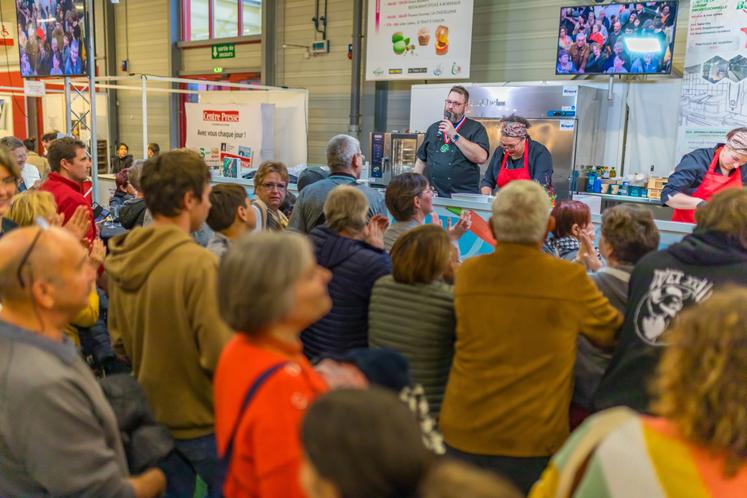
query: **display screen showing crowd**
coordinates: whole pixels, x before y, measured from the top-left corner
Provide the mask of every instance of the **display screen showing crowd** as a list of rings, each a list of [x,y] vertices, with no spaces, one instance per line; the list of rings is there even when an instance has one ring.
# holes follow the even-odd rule
[[[22,77],[69,76],[78,76],[87,74],[87,57],[85,21],[86,17],[85,1],[79,0],[17,0],[16,6],[20,70]]]
[[[630,2],[601,5],[561,8],[557,51],[556,74],[669,74],[671,70],[676,27],[677,1],[656,2]]]

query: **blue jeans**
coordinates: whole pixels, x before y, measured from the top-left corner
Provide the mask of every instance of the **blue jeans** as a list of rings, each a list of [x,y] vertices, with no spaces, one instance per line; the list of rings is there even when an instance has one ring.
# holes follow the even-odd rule
[[[175,447],[187,458],[201,478],[207,485],[207,498],[221,498],[224,476],[217,453],[217,449],[214,434],[206,436],[184,440],[175,440]],[[193,498],[195,490],[195,473],[185,470],[183,466],[169,465],[164,468],[167,480],[166,498]]]

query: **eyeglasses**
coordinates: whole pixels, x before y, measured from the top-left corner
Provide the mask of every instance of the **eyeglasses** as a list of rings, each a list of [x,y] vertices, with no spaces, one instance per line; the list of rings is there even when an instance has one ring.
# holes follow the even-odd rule
[[[437,192],[435,186],[429,185],[431,186],[426,187],[424,190],[417,194],[417,198],[423,195],[428,192],[434,197],[437,197]]]
[[[444,103],[448,106],[456,107],[463,106],[466,104],[463,102],[458,102],[446,99]]]
[[[280,183],[275,183],[270,182],[266,183],[261,183],[260,187],[265,190],[277,190],[282,191],[286,189],[286,184]]]
[[[523,142],[523,140],[521,140],[517,142],[512,144],[506,143],[501,142],[501,147],[506,150],[513,150],[519,147]]]
[[[23,278],[23,269],[29,261],[30,257],[42,234],[49,226],[48,222],[39,216],[36,220],[37,225],[39,226],[39,230],[21,259],[17,272],[17,278],[21,289],[26,289],[26,284]]]

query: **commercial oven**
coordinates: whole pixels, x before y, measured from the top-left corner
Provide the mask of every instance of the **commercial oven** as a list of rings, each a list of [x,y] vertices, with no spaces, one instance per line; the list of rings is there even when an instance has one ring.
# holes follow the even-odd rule
[[[417,157],[417,150],[424,141],[425,133],[372,132],[369,137],[370,148],[369,152],[370,162],[370,184],[387,186],[393,177],[403,173],[410,172],[414,168]]]

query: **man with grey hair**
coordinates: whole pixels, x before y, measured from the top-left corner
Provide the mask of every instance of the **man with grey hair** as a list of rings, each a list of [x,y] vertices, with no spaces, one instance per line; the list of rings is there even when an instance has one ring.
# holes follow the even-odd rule
[[[0,496],[156,497],[161,494],[167,484],[162,470],[152,468],[137,476],[129,477],[128,464],[117,421],[110,405],[88,366],[62,331],[86,305],[97,272],[87,252],[73,235],[60,228],[25,227],[7,234],[0,241],[0,295],[3,305],[0,315],[0,467]]]
[[[590,280],[583,266],[544,254],[541,249],[545,236],[555,223],[549,214],[551,203],[543,188],[532,181],[514,181],[498,192],[492,207],[491,227],[497,242],[495,253],[468,259],[456,272],[454,293],[457,322],[455,352],[441,412],[440,426],[451,455],[494,470],[511,478],[524,493],[528,492],[547,464],[551,455],[561,447],[569,432],[569,409],[578,334],[582,334],[599,346],[612,346],[622,317]]]
[[[369,206],[369,217],[379,214],[386,214],[386,210],[383,196],[375,190],[366,185],[358,184],[357,180],[360,176],[363,160],[359,141],[351,136],[342,134],[334,136],[327,144],[327,163],[331,171],[330,176],[304,188],[300,193],[296,201],[289,223],[289,228],[302,233],[309,233],[316,227],[325,223],[325,218],[323,208],[328,195],[334,188],[340,185],[353,185],[362,191],[368,200]]]
[[[27,189],[37,188],[41,183],[41,175],[39,170],[33,165],[27,162],[27,150],[23,142],[19,139],[13,136],[8,136],[0,139],[0,144],[8,149],[15,160],[20,171],[23,181],[23,186],[19,191],[23,191]]]

